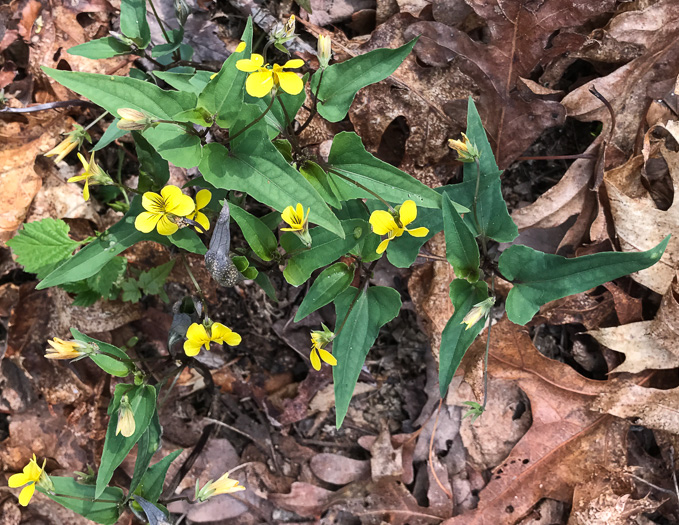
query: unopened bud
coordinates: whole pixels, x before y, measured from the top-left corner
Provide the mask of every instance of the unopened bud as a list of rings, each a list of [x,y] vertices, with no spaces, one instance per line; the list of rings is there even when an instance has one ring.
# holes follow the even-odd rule
[[[180,25],[183,27],[188,17],[190,12],[188,4],[185,0],[174,0],[175,15]]]
[[[117,125],[118,128],[126,131],[141,130],[145,130],[155,122],[152,117],[144,112],[129,108],[122,108],[117,110],[120,119]]]
[[[317,42],[317,54],[320,65],[322,69],[328,67],[329,62],[332,57],[331,37],[324,35],[319,35]]]

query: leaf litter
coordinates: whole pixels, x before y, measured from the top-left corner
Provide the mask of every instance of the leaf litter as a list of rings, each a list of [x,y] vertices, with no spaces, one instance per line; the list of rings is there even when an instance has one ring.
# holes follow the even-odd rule
[[[445,145],[464,128],[464,100],[471,94],[477,101],[501,167],[513,169],[526,149],[549,150],[542,138],[549,128],[565,129],[566,118],[603,125],[586,147],[559,153],[580,156],[562,170],[555,185],[512,214],[523,231],[566,226],[554,245],[570,254],[595,252],[605,246],[624,251],[646,249],[670,232],[674,235],[661,265],[573,297],[547,304],[528,328],[517,327],[504,318],[493,320],[489,367],[491,406],[476,424],[463,417],[462,401],[482,401],[484,334],[470,349],[440,409],[435,371],[441,332],[451,313],[447,287],[454,276],[447,264],[422,259],[410,275],[377,274],[376,278],[400,281],[405,307],[416,312],[388,326],[362,376],[343,430],[330,425],[334,401],[328,375],[300,374],[298,353],[305,349],[288,330],[298,291],[284,288],[279,305],[272,306],[250,286],[215,295],[220,315],[259,342],[207,363],[219,388],[211,403],[203,376],[184,373],[161,416],[167,432],[163,455],[179,446],[191,449],[209,429],[211,437],[196,466],[175,492],[189,491],[200,470],[218,472],[235,463],[254,461],[241,480],[249,489],[238,502],[230,498],[190,510],[187,523],[335,522],[340,523],[537,523],[540,514],[551,523],[666,523],[679,518],[668,451],[679,444],[678,387],[668,374],[677,373],[677,225],[675,198],[679,173],[676,137],[679,20],[674,0],[617,3],[610,0],[488,2],[437,0],[431,3],[400,1],[369,4],[358,2],[312,2],[315,14],[304,21],[311,34],[333,30],[338,60],[383,46],[396,47],[419,35],[414,52],[390,79],[360,91],[345,122],[305,134],[303,141],[316,148],[338,131],[356,129],[371,152],[434,187],[459,179],[461,169]],[[50,457],[63,472],[85,469],[101,446],[105,429],[105,407],[112,388],[95,369],[46,364],[42,356],[45,336],[63,336],[70,325],[122,346],[132,336],[143,337],[135,351],[168,356],[164,338],[172,318],[165,305],[100,301],[87,308],[75,307],[65,291],[35,291],[32,277],[3,262],[0,336],[7,344],[0,363],[0,465],[5,472],[16,471],[30,452],[20,436],[32,435],[31,451]],[[14,1],[2,42],[2,81],[10,108],[74,97],[66,89],[46,82],[41,66],[124,75],[132,65],[126,57],[96,61],[68,55],[67,49],[113,30],[118,14],[107,2]],[[76,121],[92,120],[90,109],[75,108],[17,115],[0,113],[1,241],[7,241],[25,219],[64,218],[75,232],[104,228],[111,220],[98,208],[83,205],[68,184],[70,161],[56,167],[40,159]],[[237,40],[224,18],[243,11],[245,3],[232,1],[220,11],[210,1],[193,5],[202,18],[194,39],[205,60],[221,61]],[[141,246],[126,256],[142,271],[167,261],[163,248]],[[40,497],[30,511],[47,523],[80,522]],[[191,289],[185,275],[175,268],[167,293],[172,300]],[[2,516],[22,516],[16,504],[5,499]],[[443,255],[436,237],[424,248],[433,258]],[[577,350],[600,357],[582,367]],[[567,334],[588,333],[580,350]],[[559,359],[544,356],[549,339]],[[206,406],[216,407],[209,417],[227,426],[205,420]],[[320,310],[318,316],[327,323],[331,312]],[[499,282],[498,289],[505,296],[509,285]],[[272,9],[271,19],[288,14]]]

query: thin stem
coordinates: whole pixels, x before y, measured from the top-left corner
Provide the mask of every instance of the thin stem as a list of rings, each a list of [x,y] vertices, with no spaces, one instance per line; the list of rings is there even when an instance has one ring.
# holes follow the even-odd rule
[[[208,313],[208,308],[207,301],[203,292],[201,288],[189,266],[185,256],[182,252],[180,257],[194,286],[197,292],[200,297],[203,304],[205,318],[209,318]]]
[[[163,23],[159,15],[153,2],[153,0],[148,0],[154,15],[159,25],[164,37],[166,41],[166,42],[171,43],[169,36],[166,31]]]
[[[130,202],[124,185],[122,182],[122,171],[124,156],[124,152],[121,148],[118,151],[117,182],[117,186],[120,190],[124,198],[126,204],[129,206]]]
[[[487,256],[487,250],[485,233],[482,231],[479,219],[478,218],[477,209],[478,195],[480,187],[480,179],[481,175],[480,168],[480,163],[478,158],[475,158],[475,162],[477,169],[477,175],[474,198],[473,200],[472,207],[473,217],[476,229],[479,234],[481,242],[481,245],[484,256]]]
[[[317,113],[318,95],[323,77],[325,69],[322,69],[321,72],[314,97],[313,105],[309,115],[304,123],[300,127],[296,132],[297,135],[301,134],[311,122]]]
[[[290,140],[291,144],[297,153],[299,150],[299,142],[297,136],[292,130],[292,124],[293,120],[290,117],[287,111],[281,98],[278,99],[278,100],[284,114],[284,117],[286,121],[287,136]]]
[[[484,397],[482,407],[484,411],[487,403],[488,395],[488,370],[489,350],[491,338],[492,318],[492,306],[489,311],[488,320],[489,318],[488,330],[485,353],[484,360]],[[492,283],[491,296],[495,297],[494,296],[495,280],[495,276],[493,273],[492,279]]]
[[[277,94],[274,94],[272,97],[270,102],[266,109],[255,119],[246,126],[233,135],[228,137],[225,142],[226,143],[230,142],[239,136],[251,127],[258,123],[259,121],[263,119],[266,114],[270,111],[276,98],[277,98]]]
[[[88,126],[84,128],[84,131],[86,131],[93,127],[93,126],[109,113],[110,112],[106,111],[101,114],[101,115],[91,122]]]
[[[387,206],[390,211],[395,213],[395,211],[391,204],[390,204],[384,199],[377,194],[360,183],[333,169],[331,169],[328,171],[334,174],[346,181],[351,183],[370,194]]]
[[[59,101],[18,108],[11,108],[7,107],[0,110],[0,113],[29,113],[54,109],[77,106],[90,106],[95,107],[96,105],[90,101],[82,100],[68,100],[66,101]]]
[[[237,466],[233,468],[226,472],[226,475],[229,476],[234,472],[248,466],[258,463],[253,461],[254,462],[247,462]]]

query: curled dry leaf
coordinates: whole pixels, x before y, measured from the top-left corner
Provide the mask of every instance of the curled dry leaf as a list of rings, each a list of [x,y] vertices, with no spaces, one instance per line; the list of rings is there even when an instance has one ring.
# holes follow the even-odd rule
[[[673,369],[679,367],[679,353],[677,349],[676,342],[679,335],[679,303],[676,299],[679,295],[679,285],[676,278],[664,296],[657,314],[655,320],[637,322],[615,327],[601,328],[587,333],[592,336],[601,344],[626,356],[625,362],[610,372],[615,373],[625,372],[636,373],[649,369]]]
[[[675,199],[669,209],[665,211],[657,208],[654,201],[642,185],[640,171],[633,168],[640,167],[642,163],[629,161],[623,168],[609,172],[604,177],[616,233],[623,251],[641,251],[649,249],[663,240],[667,235],[672,234],[668,247],[660,261],[647,269],[632,275],[636,281],[658,293],[664,294],[670,285],[679,264],[679,199]],[[679,153],[672,152],[661,146],[661,154],[668,166],[674,187],[674,194],[679,196]]]

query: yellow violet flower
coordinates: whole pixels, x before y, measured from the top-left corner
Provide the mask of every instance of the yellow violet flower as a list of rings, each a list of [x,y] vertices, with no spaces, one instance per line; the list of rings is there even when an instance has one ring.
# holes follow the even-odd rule
[[[206,189],[202,189],[196,194],[195,205],[195,211],[187,216],[187,218],[196,222],[202,226],[205,231],[209,230],[210,224],[208,217],[202,212],[200,210],[206,207],[211,200],[212,195],[210,191]],[[194,227],[196,231],[200,231],[198,227]]]
[[[320,34],[318,38],[317,43],[317,54],[321,69],[327,68],[330,60],[332,56],[331,37]]]
[[[82,357],[89,354],[90,350],[86,344],[78,341],[65,341],[56,337],[51,341],[47,341],[51,348],[47,348],[45,356],[46,358],[59,360],[74,359]]]
[[[495,302],[495,297],[489,297],[483,301],[474,305],[472,308],[463,319],[461,324],[467,324],[465,330],[468,330],[483,318],[485,319],[489,314],[491,309]]]
[[[395,214],[384,210],[377,210],[372,213],[369,220],[372,227],[373,232],[378,235],[387,235],[388,237],[381,242],[376,251],[379,254],[383,253],[387,248],[389,241],[401,236],[405,231],[415,237],[425,237],[429,232],[428,228],[422,227],[408,230],[407,226],[415,220],[417,216],[417,211],[416,204],[411,200],[407,200],[401,206],[397,207]]]
[[[11,476],[8,481],[9,487],[16,488],[24,486],[20,493],[19,502],[21,506],[27,506],[31,499],[35,491],[36,483],[48,490],[53,490],[53,484],[45,472],[44,473],[45,460],[41,468],[37,463],[36,457],[34,453],[33,457],[23,469],[23,473],[18,473]]]
[[[242,339],[240,335],[230,329],[221,323],[216,322],[211,324],[206,328],[204,324],[193,323],[188,329],[186,335],[187,341],[183,344],[184,351],[187,356],[196,356],[204,346],[205,350],[210,350],[210,343],[213,341],[221,345],[226,344],[230,346],[236,346],[240,344]]]
[[[116,428],[116,436],[121,433],[126,438],[131,436],[135,433],[136,425],[133,412],[127,395],[123,395],[120,404],[118,411],[118,420]]]
[[[89,184],[108,184],[113,182],[108,175],[95,163],[94,152],[92,152],[89,163],[80,152],[78,156],[82,164],[85,171],[81,174],[68,179],[67,182],[78,182],[84,180],[85,184],[83,190],[83,196],[85,200],[89,200]]]
[[[310,211],[309,207],[305,216],[302,203],[297,203],[296,207],[290,206],[286,207],[281,215],[283,221],[289,225],[289,227],[281,228],[281,231],[288,231],[293,232],[298,235],[298,236],[306,246],[311,246],[311,238],[308,229],[308,222]]]
[[[188,196],[183,194],[180,188],[176,186],[170,185],[162,188],[161,193],[147,192],[142,195],[142,206],[146,211],[139,214],[135,220],[135,228],[144,233],[150,233],[156,227],[159,234],[164,235],[169,235],[173,234],[178,230],[178,226],[175,222],[175,217],[184,217],[194,212],[195,206],[194,201]]]
[[[44,154],[46,157],[57,156],[54,160],[56,164],[61,161],[75,148],[80,145],[81,141],[79,140],[70,133],[67,137],[54,148],[48,152]]]
[[[229,473],[227,472],[215,481],[209,480],[202,489],[198,490],[198,483],[197,481],[195,499],[202,502],[213,496],[232,493],[247,489],[238,483],[240,481],[229,478]]]
[[[247,45],[246,42],[242,41],[241,41],[236,48],[235,52],[239,52],[238,53],[242,52],[246,49]]]
[[[297,95],[303,90],[304,86],[302,79],[293,72],[283,71],[286,69],[303,67],[304,61],[300,59],[295,59],[287,61],[283,66],[275,64],[270,69],[268,64],[264,65],[264,59],[262,55],[256,54],[252,54],[250,58],[237,61],[236,66],[240,71],[250,73],[246,81],[245,87],[248,94],[256,98],[262,98],[271,92],[274,87],[280,87],[285,92],[292,95]]]
[[[321,361],[333,366],[337,365],[337,360],[331,353],[324,349],[325,345],[332,341],[335,335],[324,325],[322,325],[324,331],[312,331],[311,334],[312,348],[310,356],[310,360],[313,368],[318,371],[321,369]]]
[[[464,163],[468,163],[475,162],[480,157],[480,153],[474,144],[471,143],[465,133],[461,133],[463,140],[449,139],[448,143],[449,147],[457,152],[459,160]]]
[[[142,111],[129,108],[123,108],[116,110],[120,118],[119,122],[117,123],[117,127],[122,130],[142,130],[146,129],[154,123],[154,119],[148,114]]]

